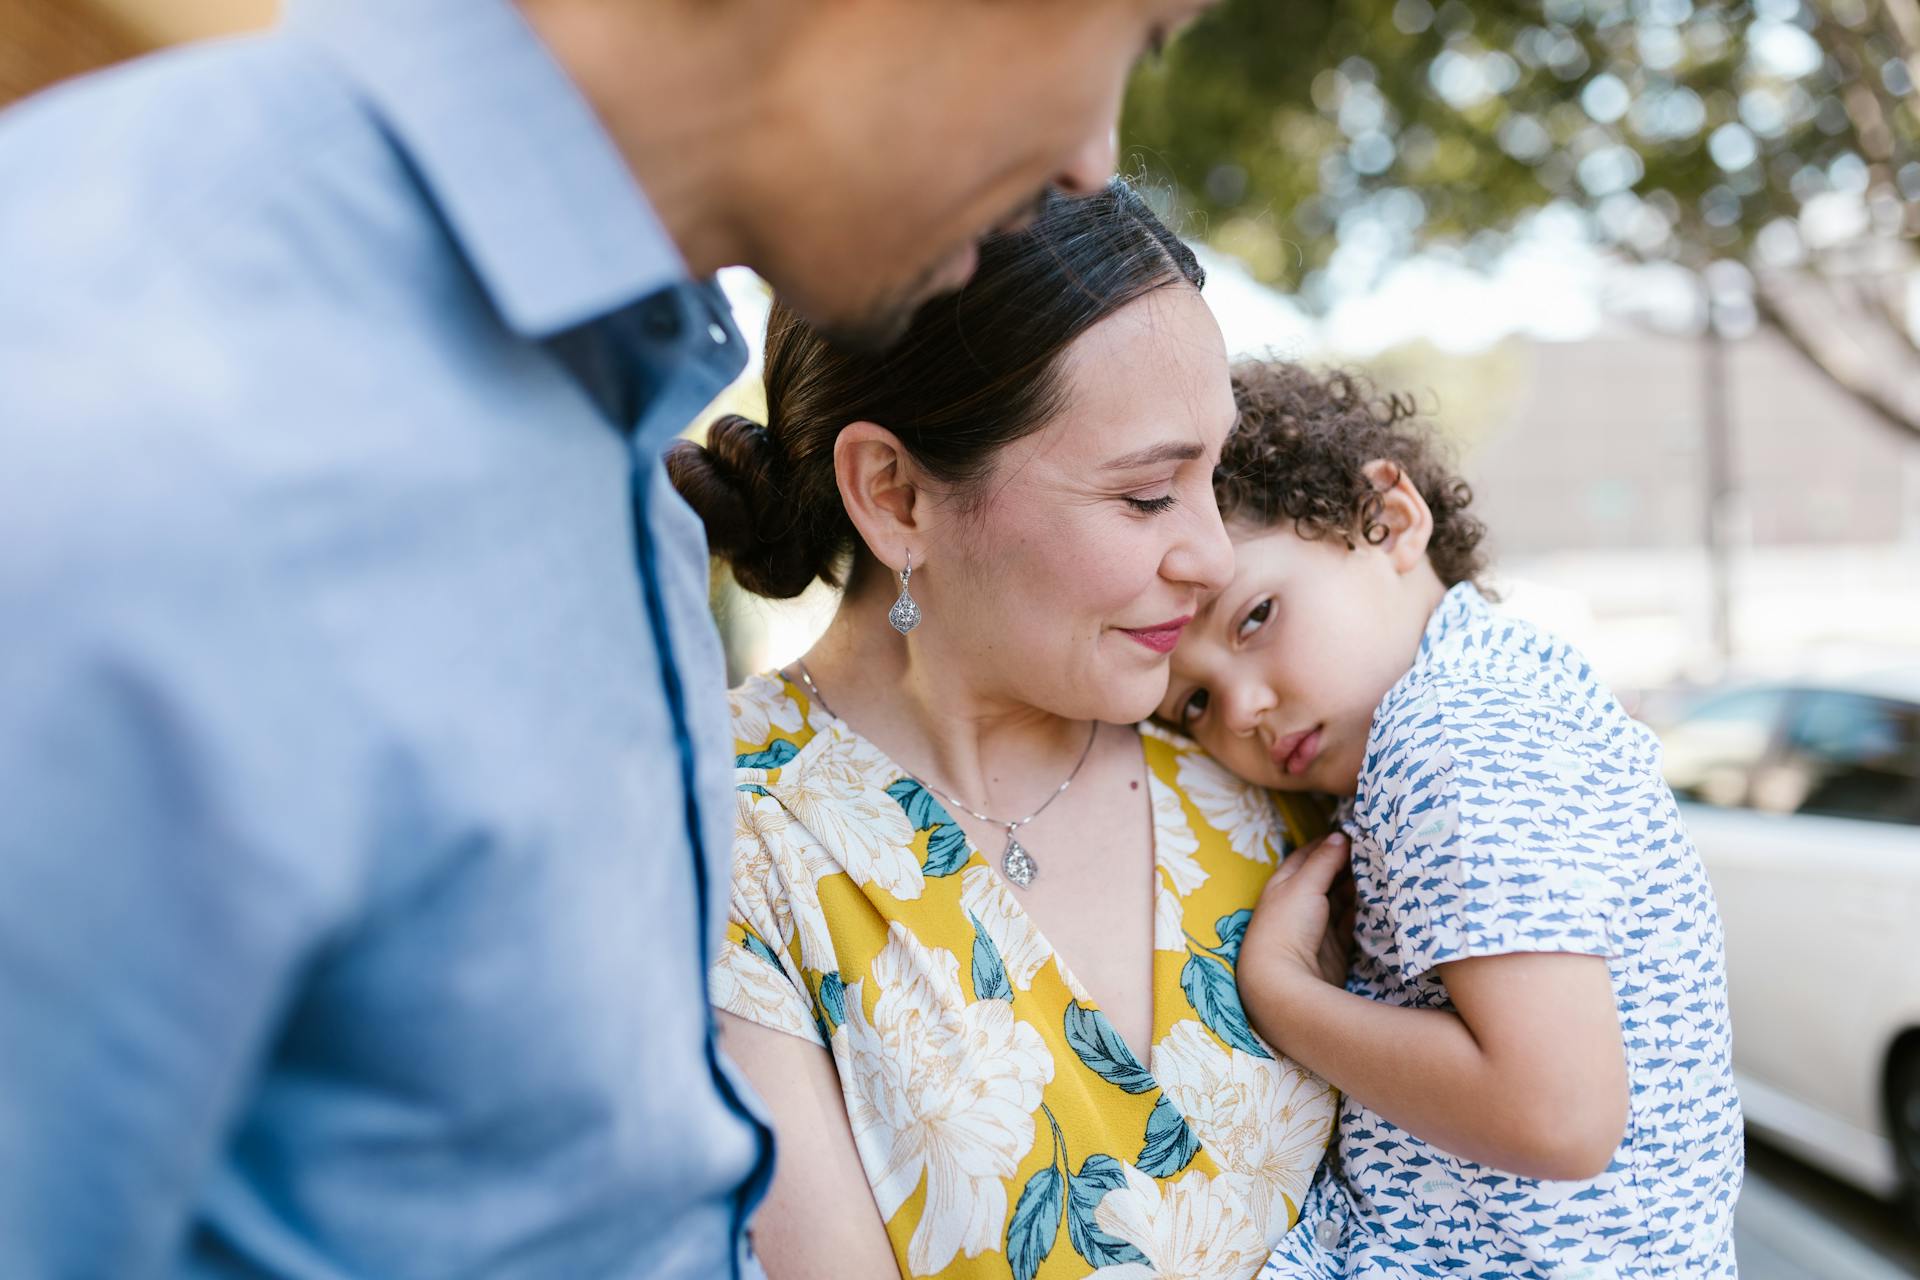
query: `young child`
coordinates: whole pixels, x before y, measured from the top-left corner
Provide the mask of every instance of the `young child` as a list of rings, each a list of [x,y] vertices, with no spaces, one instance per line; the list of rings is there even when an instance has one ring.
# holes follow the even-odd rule
[[[1343,1091],[1338,1141],[1264,1277],[1504,1277],[1567,1280],[1734,1277],[1731,1223],[1742,1171],[1742,1126],[1731,1074],[1721,928],[1707,880],[1661,774],[1657,740],[1625,714],[1574,649],[1538,628],[1493,612],[1476,586],[1483,529],[1408,402],[1376,398],[1354,377],[1257,362],[1235,374],[1242,418],[1216,473],[1216,491],[1237,550],[1235,575],[1181,638],[1162,714],[1246,780],[1343,797],[1341,837],[1285,862],[1267,889],[1238,953],[1241,997],[1260,1036]],[[1354,914],[1351,964],[1336,946],[1347,908]]]

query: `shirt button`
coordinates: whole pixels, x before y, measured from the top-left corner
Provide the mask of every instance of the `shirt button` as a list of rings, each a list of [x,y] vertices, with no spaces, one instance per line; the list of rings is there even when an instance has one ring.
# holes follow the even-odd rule
[[[1335,1219],[1324,1219],[1317,1224],[1314,1237],[1322,1248],[1331,1249],[1338,1245],[1341,1237],[1341,1226]]]

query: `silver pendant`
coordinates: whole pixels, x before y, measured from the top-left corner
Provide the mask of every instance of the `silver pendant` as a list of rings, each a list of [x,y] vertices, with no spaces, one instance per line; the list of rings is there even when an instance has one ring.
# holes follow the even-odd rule
[[[1024,888],[1032,882],[1037,872],[1037,866],[1032,857],[1010,833],[1002,862],[1003,872],[1007,879],[1018,887]]]

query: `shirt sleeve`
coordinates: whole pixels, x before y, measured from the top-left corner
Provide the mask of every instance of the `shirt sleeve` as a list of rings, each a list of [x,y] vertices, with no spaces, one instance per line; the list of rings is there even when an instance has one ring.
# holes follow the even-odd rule
[[[1375,735],[1384,744],[1372,772],[1381,782],[1359,818],[1384,853],[1377,885],[1403,976],[1410,981],[1448,961],[1513,953],[1615,954],[1614,928],[1626,902],[1634,813],[1620,797],[1633,789],[1622,774],[1626,767],[1572,719],[1525,685],[1447,681],[1429,685],[1391,709]]]
[[[22,568],[23,556],[0,567],[0,873],[0,1243],[0,1275],[147,1275],[169,1270],[310,955],[345,912],[341,895],[359,873],[340,864],[356,816],[327,780],[330,731],[314,706],[336,696],[279,613],[250,607],[250,587],[208,567],[227,586],[187,610],[161,586],[116,581],[111,590]]]
[[[710,975],[710,1000],[718,1010],[826,1047],[799,961],[800,950],[795,923],[796,912],[817,908],[817,903],[796,903],[788,888],[790,875],[810,872],[794,858],[784,833],[792,821],[776,800],[756,789],[739,790],[739,819],[736,825],[729,918],[724,941]]]

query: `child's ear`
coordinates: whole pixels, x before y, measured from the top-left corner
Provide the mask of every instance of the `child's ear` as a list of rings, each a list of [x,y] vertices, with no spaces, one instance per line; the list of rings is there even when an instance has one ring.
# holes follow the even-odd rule
[[[1402,467],[1388,459],[1376,459],[1363,466],[1363,472],[1378,494],[1381,506],[1370,521],[1367,532],[1378,538],[1371,526],[1382,526],[1386,534],[1371,544],[1387,555],[1396,570],[1401,573],[1412,571],[1424,563],[1433,528],[1433,518],[1429,506]]]

